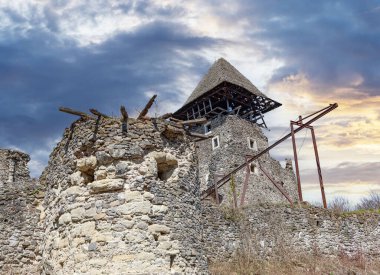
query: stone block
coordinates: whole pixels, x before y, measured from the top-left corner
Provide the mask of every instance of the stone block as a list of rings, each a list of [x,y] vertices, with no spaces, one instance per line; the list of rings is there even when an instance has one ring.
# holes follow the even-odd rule
[[[83,219],[85,211],[86,210],[82,207],[78,207],[80,208],[76,208],[72,210],[71,211],[71,220],[75,222],[77,222]]]
[[[164,225],[157,224],[153,224],[148,227],[148,231],[154,234],[169,234],[170,232],[170,228]]]
[[[118,213],[124,215],[136,215],[149,214],[151,210],[151,203],[148,201],[144,201],[140,202],[132,202],[126,203],[118,207],[117,210]]]
[[[111,163],[112,163],[113,159],[109,154],[104,151],[99,151],[95,153],[96,158],[99,164],[102,165],[107,165]]]
[[[122,189],[124,186],[124,180],[122,179],[102,179],[104,180],[95,181],[89,184],[88,185],[91,194],[92,193],[96,193],[107,192],[116,191]]]
[[[64,213],[64,214],[60,216],[58,222],[60,225],[65,224],[67,224],[71,222],[71,217],[70,213]]]
[[[82,172],[86,172],[95,170],[97,164],[97,160],[95,156],[92,156],[83,158],[77,160],[77,169]]]

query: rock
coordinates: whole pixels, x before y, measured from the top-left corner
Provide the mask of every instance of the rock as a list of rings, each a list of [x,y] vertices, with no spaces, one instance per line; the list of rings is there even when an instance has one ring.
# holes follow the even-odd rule
[[[151,210],[151,203],[148,201],[144,201],[140,202],[132,202],[126,203],[123,205],[117,207],[117,212],[120,214],[124,215],[128,215],[132,214],[136,215],[141,214],[139,215],[145,214],[149,214]]]
[[[70,213],[66,213],[64,214],[59,217],[59,221],[58,222],[60,225],[70,223],[71,221],[71,217]]]
[[[149,156],[155,159],[157,163],[161,163],[165,162],[166,158],[166,153],[164,152],[160,152],[154,151],[149,154]]]
[[[170,228],[164,225],[157,224],[153,224],[149,226],[148,227],[148,231],[154,234],[159,234],[157,233],[164,234],[169,234],[170,232]]]
[[[106,165],[110,164],[113,160],[113,158],[107,153],[103,151],[97,151],[95,155],[97,160],[100,165]]]
[[[153,205],[152,210],[153,214],[156,215],[160,214],[164,214],[168,211],[168,207],[164,205]]]
[[[95,241],[94,243],[90,243],[88,247],[88,251],[95,251],[97,247],[97,243]]]
[[[172,246],[171,242],[167,241],[162,241],[164,242],[160,242],[157,248],[160,249],[165,250],[169,250]]]
[[[130,170],[130,164],[126,161],[120,161],[120,162],[116,164],[116,176],[121,176],[126,175],[124,174]]]
[[[85,213],[85,209],[82,207],[78,207],[80,208],[76,208],[72,210],[71,211],[71,219],[72,221],[77,222],[83,219],[84,213]]]
[[[112,157],[113,158],[118,159],[123,158],[126,153],[126,150],[124,149],[112,149],[111,148],[110,153]]]
[[[108,178],[107,177],[107,172],[105,167],[103,165],[102,167],[95,171],[94,175],[94,179],[96,180],[100,180]]]
[[[102,180],[95,181],[89,184],[88,183],[89,190],[90,188],[90,193],[96,193],[105,192],[116,191],[124,188],[124,180],[122,179],[104,179]]]
[[[144,198],[139,191],[132,191],[127,190],[124,194],[125,194],[125,201],[126,203],[131,202],[140,202],[144,201]]]
[[[79,171],[84,172],[92,171],[96,168],[97,160],[95,156],[92,156],[83,158],[77,160],[77,167]]]

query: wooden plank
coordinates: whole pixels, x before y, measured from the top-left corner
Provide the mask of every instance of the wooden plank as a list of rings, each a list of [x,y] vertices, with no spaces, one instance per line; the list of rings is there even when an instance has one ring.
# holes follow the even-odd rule
[[[121,114],[122,130],[123,133],[127,133],[128,131],[128,114],[125,107],[123,106],[121,106],[120,109]]]
[[[155,99],[157,96],[158,95],[153,95],[151,99],[148,102],[137,118],[137,119],[141,119],[146,116],[149,110],[153,104]]]
[[[171,118],[173,114],[171,113],[167,113],[159,117],[161,119],[166,119]]]
[[[184,121],[179,122],[180,124],[185,125],[192,125],[203,124],[207,122],[207,119],[205,118],[198,118],[200,119],[196,119]]]
[[[213,137],[213,135],[207,135],[191,132],[187,132],[188,135],[194,137],[196,137],[204,139],[208,139]]]
[[[177,119],[173,117],[168,118],[172,121],[177,122],[183,122],[183,120]]]
[[[97,116],[101,116],[105,118],[110,118],[110,117],[103,113],[102,113],[95,109],[89,109],[91,113]]]
[[[70,108],[62,107],[61,108],[60,106],[59,111],[74,115],[80,116],[80,117],[88,119],[94,119],[96,118],[86,113],[79,111],[74,110]]]

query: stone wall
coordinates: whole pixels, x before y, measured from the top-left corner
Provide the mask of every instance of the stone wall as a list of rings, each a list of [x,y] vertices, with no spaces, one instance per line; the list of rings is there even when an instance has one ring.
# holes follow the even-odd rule
[[[268,147],[268,141],[261,129],[258,125],[233,115],[216,118],[211,121],[211,135],[219,138],[219,148],[213,149],[211,138],[197,143],[197,152],[199,163],[199,171],[202,190],[214,184],[214,174],[225,175],[241,164],[245,162],[247,155],[253,155]],[[245,202],[255,203],[260,202],[287,202],[285,198],[259,168],[259,162],[265,172],[278,182],[284,182],[283,187],[294,201],[297,201],[297,186],[293,170],[290,162],[286,168],[282,168],[279,162],[270,157],[269,153],[266,153],[253,163],[255,167],[250,175],[247,192],[245,198]],[[247,170],[244,168],[234,175],[234,180],[238,197],[242,194],[242,187],[246,174]],[[225,184],[219,191],[222,197],[222,204],[231,204],[231,193],[229,184]],[[248,141],[249,138],[255,141],[257,150],[249,148]],[[199,132],[203,132],[203,126],[196,129]]]
[[[27,165],[30,159],[29,155],[15,150],[4,149],[0,149],[0,185],[7,183],[20,182],[29,179],[29,170]]]
[[[335,256],[343,253],[350,256],[359,254],[367,257],[377,259],[380,255],[380,215],[375,213],[357,214],[338,214],[330,210],[314,207],[291,207],[287,205],[259,204],[245,207],[241,213],[231,216],[225,209],[206,203],[203,207],[203,235],[205,252],[208,258],[213,261],[224,261],[229,258],[244,245],[250,244],[250,249],[261,255],[270,255],[277,247],[286,247],[302,253],[311,253],[316,251],[322,255]]]
[[[52,152],[48,166],[41,177],[40,181],[48,187],[44,203],[45,211],[45,233],[42,265],[44,274],[144,274],[152,272],[166,274],[171,272],[192,273],[202,273],[207,271],[207,263],[203,253],[201,227],[201,210],[199,194],[199,182],[193,145],[181,131],[175,131],[164,121],[141,121],[128,119],[128,133],[122,133],[120,121],[115,119],[102,119],[98,121],[78,121],[65,131],[63,139]]]
[[[14,184],[5,184],[0,190],[0,274],[39,274],[40,269],[42,236],[43,234],[43,226],[40,222],[41,204],[41,199],[44,194],[41,187],[37,182],[31,181],[25,182],[17,182]]]

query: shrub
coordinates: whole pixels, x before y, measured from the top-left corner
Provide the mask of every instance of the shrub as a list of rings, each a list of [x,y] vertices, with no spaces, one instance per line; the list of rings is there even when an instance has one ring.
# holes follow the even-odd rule
[[[373,210],[380,209],[380,193],[377,193],[373,191],[371,191],[371,193],[366,197],[361,199],[361,201],[357,204],[356,209],[359,210]]]
[[[328,208],[329,208],[339,213],[345,212],[349,212],[350,210],[350,204],[348,199],[344,197],[342,197],[338,196],[340,197],[335,197],[330,203],[329,201]]]

